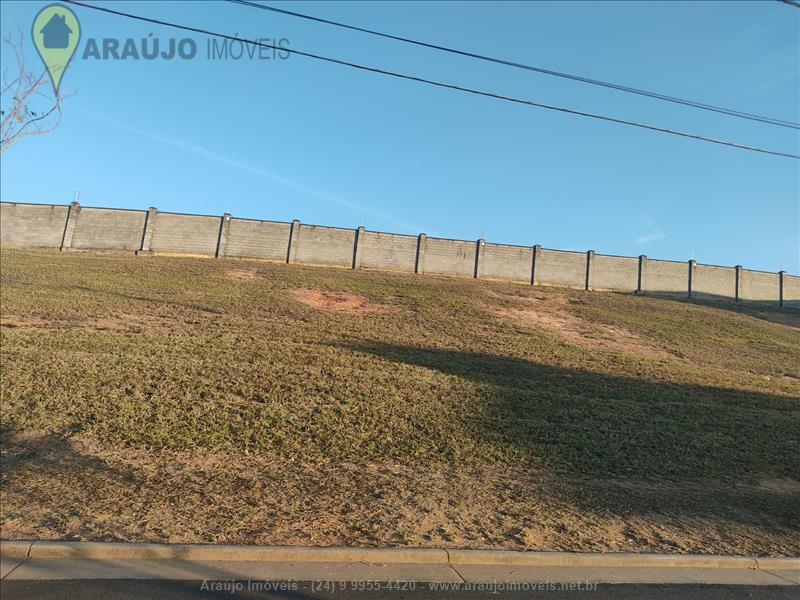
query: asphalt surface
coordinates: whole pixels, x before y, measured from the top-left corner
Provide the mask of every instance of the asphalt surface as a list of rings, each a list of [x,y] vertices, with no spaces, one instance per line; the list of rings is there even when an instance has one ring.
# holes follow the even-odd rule
[[[375,598],[398,600],[476,599],[480,598],[505,599],[537,598],[565,600],[741,600],[745,599],[772,600],[799,600],[800,592],[797,586],[753,586],[626,584],[595,584],[592,589],[569,590],[557,589],[534,589],[493,592],[486,589],[432,590],[428,583],[404,583],[401,589],[392,589],[384,582],[381,589],[358,589],[368,586],[370,582],[334,582],[327,585],[323,582],[256,582],[238,581],[236,590],[230,582],[179,581],[161,580],[53,580],[49,581],[27,580],[5,580],[0,583],[1,600],[162,600],[166,599],[189,600],[220,600],[224,599],[249,600],[305,600],[318,599],[359,600]],[[269,590],[247,588],[257,586],[279,586]]]

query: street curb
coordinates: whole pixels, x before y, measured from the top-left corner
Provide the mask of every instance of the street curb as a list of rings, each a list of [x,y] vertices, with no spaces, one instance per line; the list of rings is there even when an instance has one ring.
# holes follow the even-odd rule
[[[32,546],[35,542],[29,541],[0,541],[0,556],[6,558],[24,558],[28,557]]]
[[[706,555],[654,554],[622,553],[589,553],[543,552],[488,551],[476,550],[449,550],[451,564],[475,564],[554,567],[606,567],[669,568],[723,568],[758,569],[758,563],[753,557]],[[800,567],[800,561],[795,567]]]
[[[200,544],[174,544],[36,541],[32,542],[2,542],[0,544],[0,555],[7,557],[27,557],[37,559],[65,558],[76,559],[127,559],[208,561],[307,562],[356,562],[381,563],[447,564],[447,552],[441,549],[329,547],[208,545]]]
[[[608,553],[531,552],[413,548],[379,548],[221,545],[34,541],[0,541],[0,556],[11,558],[54,559],[60,558],[81,559],[128,559],[204,561],[313,562],[351,562],[399,564],[414,564],[567,567],[670,568],[693,568],[775,570],[800,571],[800,558],[763,558],[715,555]]]
[[[756,558],[757,566],[759,569],[766,570],[796,570],[800,573],[800,558],[781,558],[777,557],[773,558],[766,557],[764,558]]]

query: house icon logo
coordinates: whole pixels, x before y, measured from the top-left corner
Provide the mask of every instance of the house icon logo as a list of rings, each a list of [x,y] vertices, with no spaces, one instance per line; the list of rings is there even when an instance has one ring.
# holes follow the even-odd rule
[[[61,14],[55,13],[47,22],[40,32],[43,37],[43,46],[48,49],[66,49],[69,45],[69,37],[73,32],[66,23],[66,14]]]
[[[59,86],[65,70],[76,50],[80,39],[80,24],[74,12],[65,6],[57,4],[51,4],[42,9],[34,19],[32,27],[32,38],[37,51],[42,59],[52,82],[55,94],[58,95]]]

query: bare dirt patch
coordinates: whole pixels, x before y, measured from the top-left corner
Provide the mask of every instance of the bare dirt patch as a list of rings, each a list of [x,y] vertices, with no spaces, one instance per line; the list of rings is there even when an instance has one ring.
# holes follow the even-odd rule
[[[651,345],[626,329],[595,322],[590,322],[568,311],[567,306],[576,301],[566,296],[542,293],[535,293],[530,295],[509,295],[504,297],[497,294],[491,295],[507,300],[511,300],[513,304],[500,307],[492,305],[491,310],[498,316],[525,325],[543,329],[572,344],[584,347],[630,353],[650,358],[676,358],[671,353]]]
[[[256,272],[251,270],[241,269],[230,269],[226,271],[226,276],[232,279],[238,280],[251,281],[257,279],[258,277]]]
[[[353,314],[391,312],[395,307],[373,301],[363,296],[345,292],[335,292],[301,289],[290,292],[299,302],[316,309],[333,312]]]
[[[48,328],[49,322],[45,320],[34,317],[30,317],[22,318],[15,315],[6,315],[0,318],[0,327],[11,329],[41,329]]]

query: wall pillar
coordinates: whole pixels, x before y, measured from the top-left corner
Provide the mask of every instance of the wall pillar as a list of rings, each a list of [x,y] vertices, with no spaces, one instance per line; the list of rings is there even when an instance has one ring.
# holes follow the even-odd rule
[[[290,227],[290,231],[288,245],[286,262],[290,264],[296,262],[297,249],[299,240],[299,230],[301,224],[299,220],[293,220]]]
[[[478,278],[482,275],[483,263],[485,252],[485,240],[482,238],[476,241],[475,265],[474,266],[474,278]]]
[[[156,207],[150,207],[145,217],[145,221],[140,249],[135,251],[135,255],[144,255],[151,254],[151,246],[155,221],[158,212]]]
[[[646,255],[639,255],[638,270],[637,287],[636,294],[645,294],[646,290],[647,274],[647,266],[648,260]]]
[[[585,284],[585,288],[587,291],[592,289],[591,284],[591,271],[593,259],[595,253],[592,249],[586,252],[586,267]]]
[[[785,303],[785,271],[781,270],[778,274],[779,278],[779,306],[783,307]]]
[[[541,246],[537,244],[532,247],[531,279],[531,285],[534,286],[537,284],[537,263],[539,262],[541,254]]]
[[[78,202],[72,202],[68,209],[68,213],[64,231],[60,247],[60,250],[70,249],[71,248],[74,231],[79,215],[81,207]]]
[[[364,237],[366,230],[364,226],[359,226],[355,233],[354,247],[352,269],[359,269],[361,266],[364,242]]]
[[[696,261],[693,259],[688,261],[688,298],[692,298],[693,285],[693,281],[694,273],[696,265]]]
[[[224,257],[225,255],[228,239],[231,219],[231,215],[228,213],[224,213],[223,217],[221,218],[220,227],[215,255],[216,258]]]
[[[741,298],[741,281],[742,281],[741,277],[742,265],[735,265],[735,292],[734,297],[736,302],[739,302]]]
[[[427,238],[426,234],[422,233],[418,237],[416,256],[415,263],[415,273],[424,273],[424,256]]]

